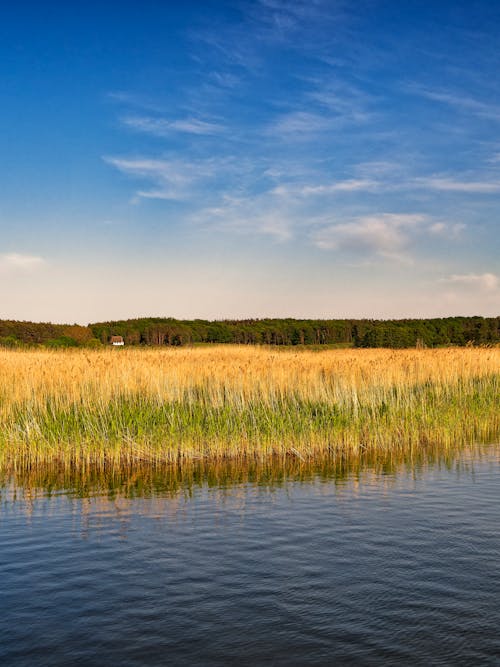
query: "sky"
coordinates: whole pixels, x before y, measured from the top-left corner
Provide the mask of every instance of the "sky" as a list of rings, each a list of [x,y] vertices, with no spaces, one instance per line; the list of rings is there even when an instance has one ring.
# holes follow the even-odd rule
[[[499,72],[500,4],[486,0],[401,2],[397,0],[285,0],[222,1],[20,2],[0,7],[0,318],[81,323],[145,316],[216,319],[258,317],[388,318],[463,315],[500,316],[500,87]]]

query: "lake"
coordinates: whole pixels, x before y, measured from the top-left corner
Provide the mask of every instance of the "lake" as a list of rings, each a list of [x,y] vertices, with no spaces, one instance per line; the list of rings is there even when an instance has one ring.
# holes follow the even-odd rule
[[[203,465],[179,468],[90,471],[36,470],[5,473],[0,479],[0,663],[7,666],[116,665],[499,665],[500,658],[500,447],[491,445],[450,452],[411,453],[372,460],[308,463],[297,460],[248,465]]]

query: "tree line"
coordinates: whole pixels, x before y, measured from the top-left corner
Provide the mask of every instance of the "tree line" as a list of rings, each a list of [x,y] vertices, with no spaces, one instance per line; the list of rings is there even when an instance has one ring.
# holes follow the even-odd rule
[[[363,319],[260,319],[212,321],[204,320],[179,320],[172,318],[144,318],[96,323],[85,326],[6,320],[0,320],[0,345],[6,347],[32,346],[63,347],[98,347],[109,344],[112,335],[121,335],[127,346],[178,346],[215,343],[252,344],[286,346],[300,345],[368,348],[379,347],[400,348],[479,345],[492,345],[500,343],[500,317],[486,318],[476,316],[426,319],[379,320]]]
[[[94,339],[92,330],[89,326],[71,325],[64,325],[49,323],[38,323],[26,321],[0,320],[0,345],[4,347],[36,346],[41,345],[49,347],[75,347],[95,344],[100,346],[100,341]]]

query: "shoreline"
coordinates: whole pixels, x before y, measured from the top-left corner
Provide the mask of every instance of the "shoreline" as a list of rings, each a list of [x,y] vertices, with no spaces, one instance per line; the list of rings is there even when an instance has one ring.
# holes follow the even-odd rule
[[[371,452],[341,456],[323,456],[304,460],[290,456],[280,457],[274,456],[261,460],[236,459],[214,460],[194,460],[172,463],[130,462],[126,465],[101,461],[96,465],[80,467],[53,462],[44,465],[24,466],[19,463],[0,469],[0,488],[16,487],[29,490],[29,497],[40,492],[51,494],[74,490],[81,497],[91,497],[96,490],[123,497],[148,497],[156,494],[173,495],[202,487],[223,489],[241,485],[252,484],[267,488],[278,488],[290,482],[304,482],[333,480],[338,485],[368,475],[381,475],[395,479],[401,474],[412,472],[419,474],[427,469],[442,466],[449,468],[459,465],[467,467],[470,463],[500,451],[500,438],[495,441],[445,447],[434,445],[404,448],[397,451]]]

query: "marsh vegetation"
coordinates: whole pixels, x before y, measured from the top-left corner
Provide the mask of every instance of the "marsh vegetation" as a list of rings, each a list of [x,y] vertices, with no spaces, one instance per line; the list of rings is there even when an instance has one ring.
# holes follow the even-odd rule
[[[261,460],[271,456],[293,456],[301,460],[324,455],[354,455],[368,451],[393,451],[410,446],[447,445],[496,439],[500,430],[500,349],[384,350],[339,350],[311,351],[227,345],[202,348],[0,351],[0,446],[2,465],[56,463],[71,466],[138,462],[174,462],[206,459],[249,458]]]

